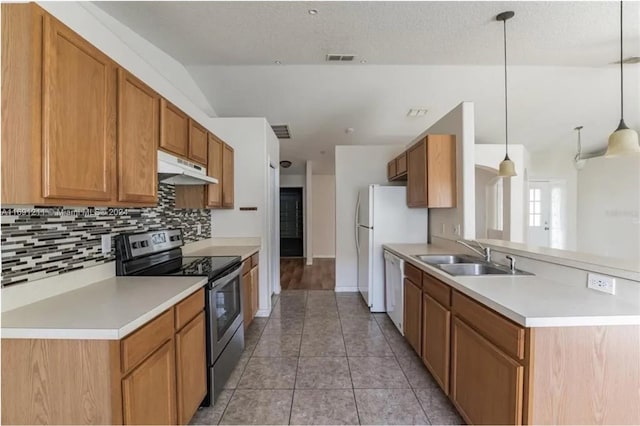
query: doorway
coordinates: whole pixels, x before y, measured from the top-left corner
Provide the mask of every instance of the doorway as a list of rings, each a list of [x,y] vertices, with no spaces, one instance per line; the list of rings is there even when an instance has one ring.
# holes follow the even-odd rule
[[[531,180],[529,184],[528,233],[528,243],[532,245],[562,249],[566,248],[566,216],[565,183],[561,180]]]
[[[280,257],[302,257],[304,256],[303,199],[303,188],[295,187],[297,188],[280,188]]]

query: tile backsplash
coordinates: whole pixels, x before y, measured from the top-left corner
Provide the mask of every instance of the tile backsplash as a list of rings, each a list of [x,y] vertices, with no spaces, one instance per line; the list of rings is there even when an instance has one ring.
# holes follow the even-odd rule
[[[201,209],[175,209],[175,189],[173,185],[159,184],[159,204],[152,208],[72,208],[38,207],[31,209],[10,208],[2,209],[1,232],[2,286],[31,281],[111,261],[115,259],[114,235],[125,232],[140,232],[152,229],[173,229],[182,228],[185,243],[211,238],[211,215],[209,210]],[[102,255],[101,250],[101,237],[108,234],[112,236],[112,249],[110,255]],[[199,235],[197,224],[202,229]]]

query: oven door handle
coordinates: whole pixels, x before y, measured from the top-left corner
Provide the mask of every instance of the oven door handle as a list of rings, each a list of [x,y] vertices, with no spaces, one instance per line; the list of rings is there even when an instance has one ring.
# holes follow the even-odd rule
[[[213,282],[209,283],[207,287],[210,289],[214,289],[218,287],[222,287],[231,281],[239,276],[242,270],[242,264],[239,264],[236,269]]]

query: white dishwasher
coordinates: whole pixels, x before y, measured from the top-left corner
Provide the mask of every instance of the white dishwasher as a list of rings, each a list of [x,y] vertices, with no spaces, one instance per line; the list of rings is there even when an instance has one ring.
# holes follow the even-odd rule
[[[384,250],[385,268],[385,281],[386,303],[386,312],[401,334],[404,335],[403,326],[403,304],[404,288],[403,284],[404,274],[404,260],[388,251]]]

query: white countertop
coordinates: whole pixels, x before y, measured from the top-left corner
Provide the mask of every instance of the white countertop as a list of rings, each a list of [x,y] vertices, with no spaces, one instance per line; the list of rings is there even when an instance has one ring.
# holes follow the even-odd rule
[[[396,254],[415,266],[448,284],[453,288],[469,296],[517,323],[527,327],[597,326],[602,325],[640,325],[640,300],[636,300],[604,294],[586,288],[558,283],[542,277],[501,275],[495,276],[452,276],[439,269],[422,262],[412,256],[418,254],[457,254],[463,252],[424,244],[387,244],[383,248]]]
[[[226,246],[210,245],[212,246],[199,248],[197,250],[191,251],[183,250],[184,256],[240,256],[244,260],[256,253],[260,250],[260,246],[255,245],[241,246]]]
[[[82,339],[118,340],[124,337],[178,302],[187,297],[205,285],[207,281],[206,277],[113,277],[93,284],[2,313],[1,318],[1,330],[2,338]]]

